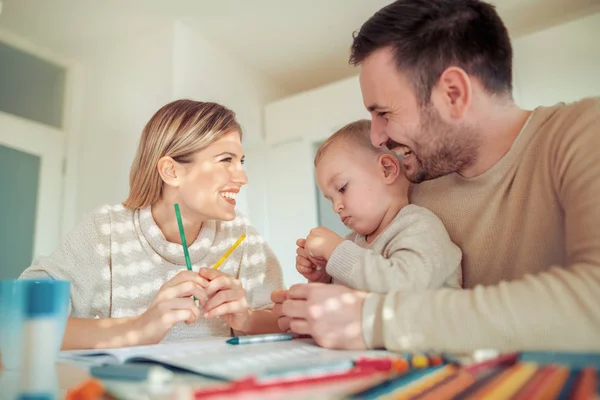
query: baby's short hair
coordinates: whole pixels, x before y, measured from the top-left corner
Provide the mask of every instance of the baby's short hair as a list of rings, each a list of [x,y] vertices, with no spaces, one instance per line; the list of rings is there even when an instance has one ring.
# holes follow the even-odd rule
[[[319,147],[315,156],[314,162],[315,168],[329,148],[335,143],[342,142],[360,146],[376,155],[391,153],[384,147],[378,148],[372,145],[370,138],[371,121],[366,119],[362,119],[350,123],[338,130],[324,141]]]

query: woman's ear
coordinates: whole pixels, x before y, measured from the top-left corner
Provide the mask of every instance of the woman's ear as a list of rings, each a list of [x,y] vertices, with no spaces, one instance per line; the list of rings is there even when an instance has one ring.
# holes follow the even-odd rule
[[[398,159],[394,155],[390,154],[384,154],[379,157],[378,161],[383,177],[384,181],[389,184],[395,182],[401,172],[400,165]]]
[[[178,187],[180,184],[178,173],[177,164],[175,160],[168,156],[163,156],[165,157],[160,158],[157,164],[157,169],[160,176],[164,183],[170,186],[174,187]]]

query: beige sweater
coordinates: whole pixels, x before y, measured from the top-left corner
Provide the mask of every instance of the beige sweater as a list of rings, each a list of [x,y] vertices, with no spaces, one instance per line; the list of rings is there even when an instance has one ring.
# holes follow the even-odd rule
[[[69,234],[60,248],[49,257],[38,259],[22,274],[21,278],[48,276],[71,281],[71,316],[83,318],[114,318],[136,316],[146,311],[161,286],[179,272],[186,269],[183,246],[168,242],[153,219],[150,207],[134,211],[118,205],[103,207],[85,218],[76,229]],[[283,288],[281,269],[272,251],[243,215],[238,214],[235,220],[227,222],[209,221],[204,224],[196,240],[189,245],[189,254],[195,272],[201,267],[211,267],[243,233],[247,234],[246,238],[218,269],[239,279],[246,291],[249,307],[257,309],[271,308],[270,294],[273,290]],[[230,336],[230,328],[223,319],[201,320],[193,325],[177,324],[169,332],[163,341],[186,339],[207,336]]]
[[[395,290],[422,290],[444,287],[461,288],[461,251],[451,240],[443,224],[438,217],[425,208],[410,204],[401,209],[387,228],[376,237],[372,243],[367,243],[365,236],[352,232],[346,236],[346,240],[336,247],[327,263],[326,270],[332,277],[334,282],[353,288],[372,292],[385,293]]]
[[[600,350],[600,100],[587,99],[577,103],[537,108],[507,154],[488,171],[470,180],[453,174],[414,186],[411,201],[432,210],[444,222],[452,239],[463,251],[463,284],[468,290],[456,291],[443,289],[418,293],[369,294],[363,310],[363,323],[365,338],[370,346],[399,350],[410,349],[463,350],[474,348]]]

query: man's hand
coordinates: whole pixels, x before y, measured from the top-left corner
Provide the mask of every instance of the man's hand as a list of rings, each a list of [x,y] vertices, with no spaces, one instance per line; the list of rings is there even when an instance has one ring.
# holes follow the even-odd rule
[[[295,333],[311,335],[320,346],[339,349],[366,349],[366,344],[363,337],[362,324],[362,309],[367,293],[354,290],[338,285],[329,285],[318,283],[311,283],[291,286],[287,295],[288,299],[283,301],[282,312],[284,317],[280,318],[280,328],[289,321],[290,330]],[[283,300],[280,295],[276,300]],[[281,320],[287,317],[291,320]]]

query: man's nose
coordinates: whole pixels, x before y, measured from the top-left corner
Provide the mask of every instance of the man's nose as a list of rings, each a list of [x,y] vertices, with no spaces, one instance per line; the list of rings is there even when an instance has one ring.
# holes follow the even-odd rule
[[[381,147],[385,145],[388,139],[387,134],[386,136],[385,131],[379,123],[374,120],[371,125],[370,137],[372,142],[373,146],[377,147]]]

